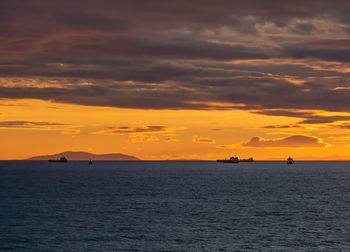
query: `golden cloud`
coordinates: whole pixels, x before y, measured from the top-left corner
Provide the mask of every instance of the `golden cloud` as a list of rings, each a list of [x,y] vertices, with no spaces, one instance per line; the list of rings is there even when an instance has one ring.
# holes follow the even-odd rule
[[[156,125],[153,125],[149,126],[138,126],[132,127],[128,126],[118,127],[113,127],[103,130],[91,133],[93,134],[104,135],[117,135],[128,134],[149,133],[164,133],[173,132],[177,130],[182,130],[186,128],[182,127],[171,127]]]
[[[132,138],[130,140],[131,143],[138,143],[151,142],[155,142],[159,141],[159,138],[154,136],[148,136],[146,135],[144,136]]]
[[[215,144],[215,140],[214,139],[206,138],[195,136],[193,136],[192,141],[195,143],[210,144]]]
[[[300,135],[293,135],[295,136],[291,136],[283,138],[271,139],[272,140],[264,139],[259,137],[255,137],[251,138],[249,142],[244,144],[241,145],[245,147],[268,148],[285,148],[283,147],[290,148],[323,148],[328,146],[328,144],[323,143],[322,139],[316,137]]]
[[[63,135],[75,135],[80,134],[81,131],[78,129],[65,129],[67,130],[62,130],[61,133]]]
[[[0,121],[0,128],[13,129],[42,129],[55,127],[60,126],[62,126],[66,124],[58,123],[45,122],[39,121],[41,122],[33,121]]]
[[[168,137],[163,140],[166,142],[178,142],[179,140],[179,139]]]
[[[216,148],[221,149],[234,149],[240,147],[238,145],[234,144],[228,144],[224,145],[217,145]]]

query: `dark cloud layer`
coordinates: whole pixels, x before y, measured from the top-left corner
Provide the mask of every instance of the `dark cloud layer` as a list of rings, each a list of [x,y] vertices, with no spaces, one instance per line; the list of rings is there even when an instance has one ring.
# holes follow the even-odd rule
[[[266,126],[263,128],[286,128],[297,127],[301,124],[324,124],[337,122],[342,121],[348,121],[350,120],[350,116],[324,116],[309,112],[294,111],[284,110],[263,110],[259,111],[256,111],[253,113],[275,116],[293,117],[298,118],[302,118],[302,119],[298,124],[299,125],[274,125]]]
[[[131,127],[125,126],[127,127],[119,127],[115,129],[112,130],[112,133],[136,133],[153,132],[162,132],[166,130],[168,128],[164,126],[153,126],[135,127]]]
[[[140,126],[132,127],[128,126],[116,127],[110,127],[107,129],[96,132],[92,133],[94,134],[105,135],[113,135],[126,134],[145,133],[162,133],[175,130],[165,126],[153,125],[150,126]]]
[[[25,128],[43,128],[53,126],[61,126],[66,124],[58,123],[45,122],[27,121],[0,121],[0,128],[20,128],[18,129]]]
[[[35,0],[31,1],[13,0],[2,0],[0,4],[0,98],[31,98],[77,104],[131,108],[160,109],[313,109],[333,111],[350,111],[350,90],[335,88],[348,86],[350,73],[339,69],[339,64],[344,64],[344,69],[350,61],[350,44],[346,37],[350,28],[350,20],[348,16],[350,5],[347,1],[310,0],[280,1],[267,0],[239,1],[220,0],[216,1],[163,1],[159,0],[101,1],[94,0],[58,1]],[[338,121],[343,118],[300,114],[295,116],[302,118],[304,124]],[[36,84],[27,84],[35,78]]]
[[[254,137],[247,143],[241,145],[244,146],[248,147],[267,148],[271,148],[288,147],[292,148],[307,147],[324,147],[327,145],[323,143],[317,138],[315,137],[304,136],[300,135],[296,135],[294,136],[286,137],[286,138],[267,140],[258,137]]]

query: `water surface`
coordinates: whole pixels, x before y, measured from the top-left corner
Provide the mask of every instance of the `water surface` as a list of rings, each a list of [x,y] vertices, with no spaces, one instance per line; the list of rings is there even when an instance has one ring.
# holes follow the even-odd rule
[[[283,162],[262,162],[231,164],[208,162],[95,162],[91,167],[86,162],[50,163],[43,161],[0,161],[0,250],[37,251],[350,251],[350,162],[298,162],[290,167]]]

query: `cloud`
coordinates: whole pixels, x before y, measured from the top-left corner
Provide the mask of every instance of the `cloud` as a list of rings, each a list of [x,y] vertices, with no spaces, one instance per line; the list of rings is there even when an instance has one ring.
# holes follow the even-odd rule
[[[293,29],[293,31],[294,31],[299,34],[307,35],[312,33],[313,32],[317,30],[315,26],[313,24],[309,23],[297,23]]]
[[[166,142],[177,142],[180,140],[175,138],[169,137],[168,137],[163,140]]]
[[[275,128],[280,129],[295,128],[302,127],[298,125],[266,125],[268,126],[264,126],[260,128],[271,129],[277,129]]]
[[[312,48],[335,48],[350,49],[350,40],[348,39],[340,39],[336,40],[320,40],[310,41],[298,44],[301,46],[306,46]]]
[[[224,145],[217,145],[216,148],[221,149],[226,149],[230,150],[231,149],[235,149],[239,147],[239,145],[233,144],[226,144]]]
[[[28,121],[0,121],[0,128],[13,129],[36,129],[49,128],[53,126],[62,126],[67,124],[57,123],[46,122]]]
[[[350,116],[343,116],[335,115],[329,116],[319,115],[313,112],[298,111],[282,110],[263,110],[259,111],[256,111],[252,113],[274,116],[280,116],[298,118],[303,118],[303,120],[302,120],[296,124],[288,125],[270,125],[262,127],[264,128],[290,128],[301,127],[301,125],[306,124],[327,124],[342,121],[348,121],[350,120]]]
[[[172,131],[175,129],[164,126],[141,126],[133,127],[125,126],[123,127],[114,128],[98,131],[93,133],[93,134],[104,135],[115,135],[126,134],[145,133],[162,133]]]
[[[160,138],[153,136],[143,135],[145,136],[137,137],[132,137],[130,140],[131,143],[136,143],[153,142],[158,142]]]
[[[315,58],[324,60],[328,61],[349,62],[350,62],[350,50],[348,49],[325,48],[320,48],[294,47],[289,47],[285,48],[283,53],[288,57],[299,59],[306,58]]]
[[[282,147],[293,148],[323,148],[327,146],[327,144],[323,143],[321,138],[299,135],[295,135],[289,137],[269,140],[258,137],[254,137],[250,139],[251,140],[247,143],[241,145],[246,147],[267,148],[278,148]]]
[[[61,133],[63,135],[70,135],[74,136],[80,134],[81,131],[78,129],[65,129],[67,130],[62,130]]]
[[[204,0],[199,4],[195,0],[161,1],[156,0],[140,1],[87,1],[77,0],[72,3],[55,0],[51,1],[37,0],[30,1],[2,0],[0,4],[0,81],[0,99],[17,99],[28,98],[82,105],[150,109],[195,109],[199,110],[218,109],[303,109],[333,111],[350,111],[350,92],[346,89],[334,89],[349,81],[350,49],[349,40],[339,39],[348,37],[350,27],[350,4],[346,1],[311,0],[307,1],[232,1],[222,0],[214,1]],[[327,119],[313,117],[311,122],[305,119],[305,124]],[[319,34],[330,39],[321,40]]]
[[[193,136],[192,140],[194,143],[209,144],[215,144],[215,140],[214,139],[206,138],[195,136]]]

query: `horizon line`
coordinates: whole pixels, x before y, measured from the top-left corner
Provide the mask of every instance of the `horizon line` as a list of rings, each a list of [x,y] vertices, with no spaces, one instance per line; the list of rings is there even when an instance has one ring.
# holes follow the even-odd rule
[[[128,160],[100,160],[96,159],[95,162],[99,161],[103,161],[124,162],[126,161],[131,162],[150,162],[154,161],[159,162],[163,161],[164,162],[168,161],[170,162],[174,161],[189,162],[217,162],[216,160],[200,159],[154,159],[156,160],[148,159]],[[350,159],[299,159],[301,160],[295,159],[296,162],[313,161],[319,161],[317,162],[326,161],[343,161],[345,162],[350,161]],[[283,159],[256,159],[258,160],[254,160],[254,162],[284,162],[287,160]],[[0,161],[49,161],[46,159],[39,160],[21,159],[0,159]],[[72,160],[67,160],[70,161],[86,161],[89,159],[74,159]],[[241,163],[245,163],[247,162],[243,162]]]

